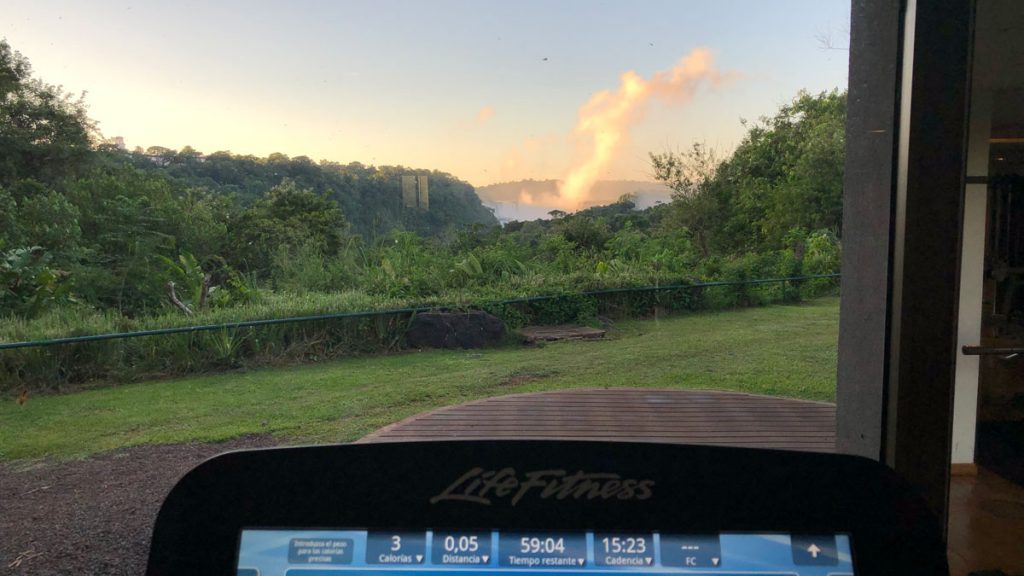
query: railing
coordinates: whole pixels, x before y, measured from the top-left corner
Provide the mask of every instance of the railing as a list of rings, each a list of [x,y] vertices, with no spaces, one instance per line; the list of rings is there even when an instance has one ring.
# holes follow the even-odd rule
[[[966,345],[962,347],[962,354],[970,356],[991,356],[989,355],[1001,356],[1005,359],[1010,359],[1024,353],[1024,347],[1000,347],[970,346]]]
[[[480,307],[507,304],[520,304],[554,300],[577,296],[595,296],[624,293],[651,292],[726,286],[757,285],[780,283],[784,287],[786,282],[800,282],[809,280],[840,278],[840,273],[793,277],[680,284],[604,289],[565,294],[544,295],[506,300],[482,302],[468,305],[445,303],[393,309],[333,313],[285,318],[251,320],[214,324],[188,326],[57,338],[38,340],[0,343],[0,351],[15,349],[53,346],[67,344],[174,334],[201,332],[294,323],[420,313],[446,308],[459,307]]]

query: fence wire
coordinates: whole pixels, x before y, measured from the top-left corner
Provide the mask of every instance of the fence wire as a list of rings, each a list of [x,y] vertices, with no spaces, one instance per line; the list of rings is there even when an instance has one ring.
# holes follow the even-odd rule
[[[201,332],[283,324],[421,313],[446,308],[482,307],[509,304],[522,304],[581,296],[598,296],[608,294],[651,292],[724,286],[757,285],[821,279],[840,278],[840,273],[778,278],[742,280],[616,288],[536,296],[494,301],[487,301],[470,304],[437,304],[391,309],[345,312],[282,318],[240,321],[217,324],[198,325],[57,338],[27,341],[0,343],[0,351],[14,349],[55,346],[67,344],[174,334]]]

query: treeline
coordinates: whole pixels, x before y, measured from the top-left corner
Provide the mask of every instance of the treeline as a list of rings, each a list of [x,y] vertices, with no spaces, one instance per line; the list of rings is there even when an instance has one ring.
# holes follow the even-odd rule
[[[449,227],[470,224],[497,224],[492,212],[482,204],[471,185],[447,173],[399,166],[369,166],[356,162],[344,164],[327,161],[315,162],[304,156],[291,158],[278,152],[265,158],[237,155],[223,151],[204,155],[188,146],[179,151],[155,146],[144,150],[137,148],[131,153],[115,154],[135,168],[165,176],[179,189],[199,189],[230,197],[241,206],[249,205],[266,196],[271,190],[287,181],[300,188],[335,201],[347,219],[351,233],[368,240],[399,228],[431,237],[437,235]],[[417,210],[403,207],[400,177],[404,175],[424,175],[428,177],[430,204],[429,210]]]
[[[0,40],[0,314],[31,318],[56,307],[82,305],[133,316],[158,314],[177,297],[168,295],[168,282],[175,282],[189,262],[200,269],[208,285],[203,306],[237,303],[251,297],[258,282],[280,276],[276,262],[288,259],[280,250],[299,249],[329,258],[355,243],[371,244],[399,229],[430,237],[469,224],[492,225],[498,223],[468,183],[438,171],[319,162],[277,154],[264,159],[221,152],[205,156],[190,148],[178,151],[157,147],[128,153],[101,141],[81,99],[32,77],[28,61]],[[428,175],[430,210],[409,209],[402,205],[401,176]]]

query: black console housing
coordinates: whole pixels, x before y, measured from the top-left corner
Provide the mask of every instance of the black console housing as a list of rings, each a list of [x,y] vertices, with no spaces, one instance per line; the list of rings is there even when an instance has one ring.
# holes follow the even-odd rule
[[[940,526],[917,495],[889,469],[874,461],[852,456],[738,448],[613,442],[518,441],[456,441],[339,445],[230,452],[199,465],[177,484],[163,503],[154,530],[147,572],[149,576],[234,575],[242,528],[312,529],[361,528],[642,531],[693,533],[734,532],[847,533],[851,538],[857,576],[890,574],[932,576],[949,575]]]

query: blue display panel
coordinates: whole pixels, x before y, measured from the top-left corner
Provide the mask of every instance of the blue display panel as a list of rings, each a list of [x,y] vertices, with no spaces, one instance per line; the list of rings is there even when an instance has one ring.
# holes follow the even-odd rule
[[[479,530],[370,531],[358,530],[278,530],[244,529],[241,535],[237,576],[342,576],[346,571],[355,576],[491,576],[509,573],[530,573],[536,576],[565,576],[568,572],[582,576],[604,576],[617,572],[658,575],[681,574],[831,576],[854,575],[849,536],[842,534],[806,535],[770,534],[681,534],[650,532],[506,532]]]

